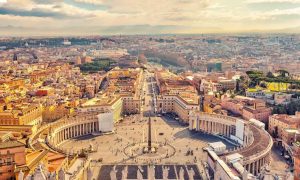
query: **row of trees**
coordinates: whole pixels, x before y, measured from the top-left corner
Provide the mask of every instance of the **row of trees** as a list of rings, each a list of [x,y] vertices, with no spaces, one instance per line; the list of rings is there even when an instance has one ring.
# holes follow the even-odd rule
[[[287,105],[278,105],[274,107],[273,108],[273,114],[283,114],[294,115],[296,111],[300,111],[300,101],[294,101],[292,102]]]
[[[94,59],[93,62],[89,63],[86,63],[79,65],[80,70],[84,72],[90,72],[105,71],[109,71],[111,69],[112,65],[113,64],[116,62],[110,59]]]
[[[268,72],[265,76],[263,72],[259,71],[247,71],[246,73],[250,79],[249,86],[250,87],[254,87],[261,84],[264,85],[262,82],[274,82],[283,83],[287,83],[291,84],[291,88],[295,88],[299,87],[300,83],[300,81],[291,78],[288,71],[284,70],[279,70],[276,72],[280,75],[276,76],[274,76],[274,74],[270,72]]]

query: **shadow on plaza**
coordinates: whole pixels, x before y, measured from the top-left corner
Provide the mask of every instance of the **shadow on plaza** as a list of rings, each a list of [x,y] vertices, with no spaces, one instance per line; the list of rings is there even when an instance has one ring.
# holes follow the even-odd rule
[[[95,138],[99,136],[103,136],[101,134],[99,135],[95,135],[90,134],[82,136],[71,138],[76,141],[89,140],[93,140],[91,139]]]
[[[136,165],[115,165],[117,166],[111,165],[105,165],[101,166],[100,171],[98,176],[98,180],[111,180],[110,173],[113,169],[116,171],[116,175],[117,179],[122,179],[122,171],[124,170],[125,166],[127,166],[127,179],[137,179],[137,173],[138,169],[142,170],[141,175],[142,173],[143,179],[148,179],[148,169],[147,165],[139,165],[141,166]],[[188,173],[188,169],[189,170],[193,169],[194,173],[195,173],[193,177],[196,180],[202,180],[201,175],[196,165],[171,165],[173,164],[165,165],[160,165],[158,164],[154,166],[154,173],[155,179],[163,179],[163,168],[168,168],[168,179],[177,179],[179,176],[181,167],[183,171],[183,175],[184,179],[189,179]]]
[[[182,124],[176,120],[169,117],[162,116],[161,118],[165,121],[164,122],[168,124],[169,126],[174,128],[179,127],[184,127],[187,125],[183,124]]]
[[[220,141],[222,142],[226,145],[226,149],[230,149],[236,146],[232,144],[227,142],[227,141],[220,138],[214,135],[209,134],[201,132],[191,131],[187,128],[185,129],[180,131],[174,134],[174,138],[176,139],[180,139],[187,138],[192,140],[196,140],[203,141],[207,143],[211,143]]]

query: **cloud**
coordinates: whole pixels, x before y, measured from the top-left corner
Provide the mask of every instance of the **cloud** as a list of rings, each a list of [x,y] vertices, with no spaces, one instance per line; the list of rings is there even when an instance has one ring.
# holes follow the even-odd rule
[[[74,2],[81,3],[91,4],[98,5],[103,5],[104,4],[102,0],[73,0]]]
[[[25,0],[20,5],[18,1],[13,0],[11,0],[7,3],[0,6],[0,14],[5,15],[21,16],[30,17],[47,17],[59,19],[61,18],[65,18],[94,17],[95,13],[78,8],[67,4],[62,2],[61,0],[32,0],[34,1]]]
[[[30,10],[28,10],[12,9],[0,7],[0,14],[4,14],[18,16],[28,16],[43,17],[47,17],[60,18],[65,17],[68,15],[59,12],[47,11],[46,9],[34,8]]]
[[[253,4],[268,3],[300,3],[300,0],[248,0],[245,2],[249,4]]]
[[[26,33],[31,31],[36,34],[43,33],[63,33],[86,34],[91,33],[96,34],[101,32],[106,34],[117,33],[134,34],[135,32],[141,34],[152,33],[208,32],[235,31],[258,28],[263,29],[287,28],[292,25],[296,26],[300,26],[300,22],[297,18],[300,14],[300,7],[293,4],[289,4],[283,7],[278,2],[287,2],[298,3],[300,0],[247,0],[243,1],[229,0],[125,0],[8,0],[8,2],[0,5],[0,18],[1,26],[5,27],[11,25],[18,27],[22,27],[27,30]],[[277,6],[270,7],[272,2],[277,2]],[[13,28],[13,32],[17,32],[19,28]]]
[[[63,2],[63,0],[34,0],[32,1],[38,4],[51,4],[61,2]]]
[[[300,7],[295,7],[297,8],[281,9],[275,9],[270,11],[260,12],[253,13],[249,14],[248,19],[255,21],[262,20],[269,21],[270,23],[270,20],[275,21],[279,19],[280,18],[284,18],[291,19],[292,16],[294,16],[298,17],[298,15],[300,20]]]
[[[138,0],[126,0],[128,1],[120,0],[103,0],[104,2],[103,3],[109,7],[109,12],[116,13],[128,13],[161,14],[176,13],[179,15],[184,12],[192,12],[196,13],[209,6],[210,2],[209,0],[162,0],[164,1],[158,0],[148,0],[144,1]]]

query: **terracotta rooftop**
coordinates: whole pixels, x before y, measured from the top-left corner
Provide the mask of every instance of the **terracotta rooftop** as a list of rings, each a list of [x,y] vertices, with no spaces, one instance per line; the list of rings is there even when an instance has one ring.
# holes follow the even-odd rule
[[[0,145],[0,149],[5,149],[19,147],[25,146],[26,145],[18,141],[8,141],[6,142],[1,142]]]

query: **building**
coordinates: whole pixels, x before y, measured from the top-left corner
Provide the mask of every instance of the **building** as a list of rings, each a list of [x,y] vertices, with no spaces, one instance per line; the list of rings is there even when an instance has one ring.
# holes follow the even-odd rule
[[[268,119],[272,112],[272,109],[268,107],[266,107],[266,103],[262,100],[258,100],[256,99],[255,101],[251,101],[249,105],[243,107],[242,114],[243,118],[247,120],[252,119],[256,119],[266,123],[268,120]]]
[[[174,96],[169,95],[159,96],[157,101],[158,105],[158,112],[162,113],[166,113],[171,112],[176,113],[177,116],[178,114],[179,120],[180,120],[186,123],[188,123],[190,112],[192,110],[199,110],[199,102],[198,97],[195,97],[191,98],[191,96],[185,97],[181,97],[184,95],[182,94],[178,95],[174,95]]]
[[[81,58],[81,63],[91,63],[92,62],[92,58],[88,56],[85,56]]]
[[[292,96],[292,94],[280,93],[275,93],[274,96],[274,100],[275,104],[285,104],[285,105],[289,103],[290,103]]]
[[[218,83],[213,83],[213,91],[217,92],[221,91],[234,90],[236,89],[236,80],[232,79],[220,79],[219,78]]]
[[[300,180],[300,141],[297,142],[293,144],[295,145],[293,146],[294,148],[294,180]]]
[[[91,99],[84,103],[79,107],[78,112],[83,113],[95,113],[99,115],[99,114],[104,113],[108,113],[108,112],[112,114],[112,118],[111,120],[115,123],[122,119],[123,111],[123,102],[122,97],[118,96],[109,96],[111,97],[102,96],[102,98],[95,98]],[[103,116],[98,116],[101,117]]]
[[[69,165],[71,164],[74,159],[74,157],[67,157],[64,155],[59,153],[51,152],[47,150],[36,150],[38,151],[33,151],[26,154],[26,164],[19,166],[16,167],[15,172],[15,176],[17,180],[22,179],[29,179],[33,177],[35,178],[33,179],[47,179],[52,180],[57,179],[60,170],[63,169],[69,169]]]
[[[286,128],[285,130],[284,128],[281,138],[282,138],[282,142],[286,145],[292,146],[294,142],[300,141],[300,129],[294,129]]]
[[[26,159],[25,144],[22,143],[18,141],[9,141],[5,142],[1,142],[0,147],[0,179],[14,179],[15,175],[15,167],[17,166],[21,166],[26,164]]]
[[[285,129],[296,129],[300,127],[300,112],[296,112],[296,114],[292,116],[284,114],[276,114],[269,116],[269,123],[268,130],[270,134],[281,139],[283,138],[283,136]]]
[[[199,110],[200,108],[199,97],[196,89],[191,82],[182,77],[176,75],[168,71],[158,71],[154,73],[159,90],[159,95],[157,98],[157,112],[163,113],[167,113],[171,112],[176,114],[180,120],[186,123],[189,123],[189,116],[191,110]]]
[[[226,98],[222,99],[221,105],[223,109],[225,109],[236,115],[240,115],[241,116],[246,120],[255,119],[259,120],[263,122],[267,122],[269,115],[271,115],[271,108],[267,107],[265,102],[263,100],[246,97],[240,96],[236,96],[233,98]]]
[[[265,97],[265,91],[264,91],[260,89],[247,89],[246,91],[246,95],[247,97],[256,98],[261,98]]]
[[[42,107],[39,105],[32,105],[26,104],[22,104],[17,106],[11,108],[11,109],[4,110],[1,112],[0,113],[0,125],[31,125],[32,127],[32,131],[36,131],[36,130],[42,122]]]
[[[143,74],[142,70],[138,68],[136,69],[123,69],[115,68],[106,74],[107,82],[107,86],[104,92],[97,94],[95,98],[90,99],[80,105],[78,109],[78,113],[96,113],[98,118],[100,127],[100,131],[107,131],[107,129],[112,129],[111,124],[118,123],[122,119],[124,115],[140,113],[141,109],[141,97],[140,92],[141,86],[141,82]],[[102,126],[103,125],[100,121],[108,125]]]

